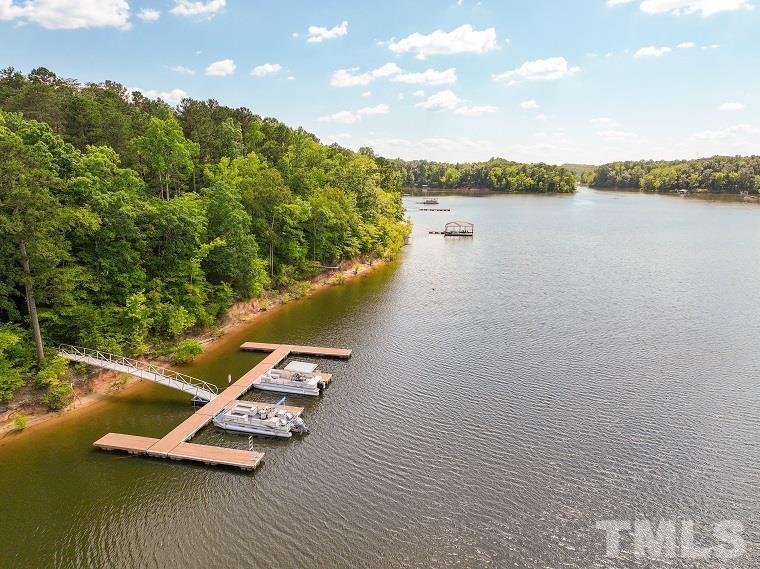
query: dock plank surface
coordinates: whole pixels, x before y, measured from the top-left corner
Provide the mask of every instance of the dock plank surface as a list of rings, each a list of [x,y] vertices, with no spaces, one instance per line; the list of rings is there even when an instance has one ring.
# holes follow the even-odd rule
[[[263,453],[252,451],[233,449],[222,447],[189,443],[185,442],[178,445],[173,451],[169,453],[169,458],[183,460],[192,460],[202,462],[206,464],[215,465],[219,464],[238,467],[244,469],[253,470],[259,463],[265,454]]]
[[[289,352],[293,354],[308,355],[326,357],[347,358],[351,357],[352,349],[332,348],[309,346],[289,345]],[[266,343],[252,342],[245,342],[240,346],[241,350],[248,351],[254,351],[273,352],[284,345]]]
[[[125,434],[117,433],[108,433],[93,443],[94,446],[106,450],[120,450],[136,454],[145,454],[148,449],[159,441],[159,439],[148,437]]]

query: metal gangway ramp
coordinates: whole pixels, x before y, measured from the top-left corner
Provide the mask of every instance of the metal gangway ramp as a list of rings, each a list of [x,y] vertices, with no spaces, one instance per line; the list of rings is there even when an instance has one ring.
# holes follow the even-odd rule
[[[59,347],[58,351],[61,356],[69,360],[109,370],[127,374],[185,392],[191,395],[196,399],[208,402],[212,401],[218,394],[217,386],[193,377],[165,368],[117,355],[92,349],[64,344]]]

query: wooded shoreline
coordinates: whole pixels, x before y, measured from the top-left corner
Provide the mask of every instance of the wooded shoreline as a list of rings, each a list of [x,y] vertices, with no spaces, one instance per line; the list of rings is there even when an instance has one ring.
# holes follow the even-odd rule
[[[119,377],[117,373],[106,371],[94,371],[74,378],[75,397],[70,405],[61,410],[51,410],[40,401],[42,393],[37,390],[28,393],[23,397],[15,399],[10,403],[0,405],[0,447],[6,437],[16,438],[42,424],[74,417],[94,404],[104,401],[128,389],[133,389],[142,382],[137,378],[130,376]],[[353,259],[341,262],[339,271],[326,271],[307,281],[309,286],[302,296],[294,298],[286,291],[273,292],[263,297],[235,304],[214,330],[204,329],[187,337],[203,343],[204,348],[202,357],[211,357],[227,334],[252,324],[265,317],[277,317],[278,310],[291,302],[302,300],[308,302],[308,297],[331,286],[341,286],[365,275],[378,268],[387,265],[386,261],[378,260],[370,262]],[[21,412],[30,419],[24,429],[18,429],[14,424],[14,419]],[[168,358],[144,358],[146,362],[167,366]]]

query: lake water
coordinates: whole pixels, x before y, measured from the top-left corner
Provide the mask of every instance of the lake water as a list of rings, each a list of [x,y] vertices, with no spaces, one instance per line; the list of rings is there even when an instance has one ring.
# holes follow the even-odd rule
[[[188,367],[189,373],[224,386],[228,372],[237,378],[264,356],[239,352],[236,347],[246,339],[354,348],[352,360],[320,362],[335,378],[324,399],[303,401],[311,435],[288,441],[255,440],[255,447],[267,453],[262,467],[254,473],[96,451],[90,445],[108,431],[160,437],[192,412],[185,395],[152,384],[141,385],[69,418],[0,440],[0,568],[91,568],[518,567],[638,567],[629,534],[622,534],[620,558],[606,559],[604,533],[594,527],[602,520],[693,520],[703,543],[712,545],[711,524],[724,520],[741,521],[749,554],[719,567],[754,567],[752,542],[760,541],[760,303],[760,208],[756,205],[582,189],[576,196],[444,196],[440,204],[452,212],[417,212],[416,197],[404,198],[416,227],[401,259],[343,287],[332,287],[288,306],[225,338],[219,350]],[[446,238],[426,233],[455,218],[475,222],[475,238]],[[193,440],[247,449],[247,439],[207,427]],[[691,567],[695,564],[677,558],[656,564],[660,567]]]

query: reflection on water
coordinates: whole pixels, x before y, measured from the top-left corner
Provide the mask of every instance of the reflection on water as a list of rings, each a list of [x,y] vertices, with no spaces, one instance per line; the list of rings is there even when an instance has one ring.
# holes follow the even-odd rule
[[[120,394],[71,420],[55,423],[0,447],[0,567],[482,567],[638,567],[624,538],[622,557],[610,563],[604,557],[604,534],[593,527],[598,520],[690,519],[706,526],[723,519],[742,520],[748,541],[758,540],[758,465],[760,305],[754,301],[760,276],[760,224],[755,204],[721,203],[647,195],[583,190],[575,196],[442,196],[441,204],[452,212],[418,212],[414,198],[405,198],[416,228],[402,259],[346,286],[330,288],[226,337],[222,348],[188,367],[188,372],[221,385],[245,372],[263,356],[237,351],[242,340],[277,341],[355,348],[352,360],[320,362],[336,376],[324,399],[289,398],[293,404],[305,404],[311,435],[286,441],[255,440],[255,447],[266,452],[265,464],[255,474],[93,451],[90,443],[108,431],[160,436],[192,412],[185,396],[151,384]],[[452,219],[475,222],[474,239],[449,239],[426,233]],[[206,427],[195,440],[246,449],[248,439]],[[693,566],[675,558],[663,566]],[[752,567],[750,557],[730,566]]]

